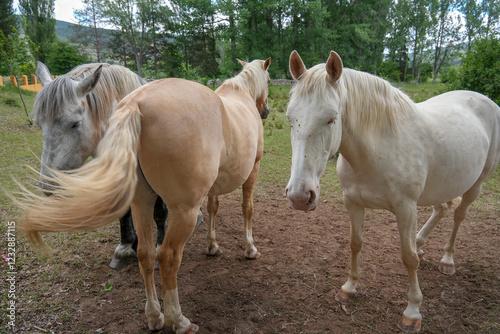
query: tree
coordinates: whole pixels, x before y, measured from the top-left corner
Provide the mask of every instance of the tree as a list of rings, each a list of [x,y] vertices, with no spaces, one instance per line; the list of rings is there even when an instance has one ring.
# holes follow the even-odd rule
[[[500,29],[499,25],[500,21],[500,2],[497,0],[482,0],[482,9],[485,16],[486,14],[486,27],[484,28],[485,32],[485,37],[489,37],[491,35],[498,34]]]
[[[214,76],[219,74],[219,66],[217,62],[218,55],[218,51],[216,47],[216,31],[215,22],[216,8],[214,4],[209,0],[198,1],[194,0],[174,0],[170,2],[172,12],[167,24],[170,36],[175,42],[184,61],[183,66],[184,76],[189,79],[193,76]]]
[[[437,8],[433,6],[431,0],[413,0],[410,6],[409,18],[410,36],[412,44],[411,50],[413,55],[412,66],[412,73],[416,85],[419,81],[421,67],[426,55],[426,50],[430,49],[429,41],[427,38],[430,28],[434,23],[435,13]]]
[[[473,42],[469,51],[463,61],[457,76],[457,81],[454,85],[454,89],[464,89],[476,91],[484,94],[488,96],[498,104],[500,105],[500,80],[497,79],[500,77],[500,59],[498,56],[500,53],[500,39],[491,37],[478,40]]]
[[[437,16],[436,20],[438,24],[432,29],[434,40],[434,50],[433,73],[433,82],[436,82],[437,75],[442,65],[447,61],[455,46],[455,42],[458,41],[460,25],[459,24],[459,19],[452,16],[452,9],[454,4],[454,0],[440,0],[437,4],[438,8],[436,12]]]
[[[410,9],[410,2],[405,0],[401,0],[392,5],[389,14],[389,19],[392,25],[392,26],[389,30],[389,35],[387,39],[386,46],[389,52],[388,57],[389,61],[397,63],[398,65],[397,69],[401,74],[400,80],[405,81],[407,80],[407,71],[409,67],[409,54],[410,30],[408,17],[408,13]]]
[[[51,45],[51,48],[48,55],[48,60],[46,64],[51,70],[52,74],[62,75],[69,71],[78,65],[89,62],[88,57],[84,56],[79,53],[77,48],[65,42],[57,41]]]
[[[80,45],[83,45],[87,48],[91,44],[93,53],[95,53],[97,62],[102,62],[103,60],[102,50],[107,47],[107,35],[104,29],[105,24],[104,9],[101,1],[95,0],[83,0],[82,3],[84,6],[83,8],[74,10],[74,16],[80,24],[72,26],[74,33],[73,41],[78,41]]]
[[[465,31],[467,42],[468,50],[470,50],[472,45],[473,40],[480,35],[481,28],[483,19],[483,14],[481,8],[478,3],[474,0],[459,0],[458,4],[458,8],[460,12],[464,15],[465,23]]]
[[[32,125],[32,121],[29,115],[22,93],[19,82],[20,74],[27,73],[34,73],[35,66],[34,65],[35,62],[29,50],[29,38],[21,38],[20,32],[15,28],[13,28],[12,33],[6,37],[2,31],[0,31],[0,58],[3,59],[4,63],[7,68],[10,75],[13,75],[18,83],[17,85],[19,94],[22,101],[29,125]]]
[[[2,14],[0,17],[0,30],[3,31],[4,36],[7,37],[11,34],[14,28],[17,28],[17,20],[14,14],[13,5],[13,0],[0,0],[0,11]]]
[[[146,53],[150,48],[152,40],[149,32],[149,28],[151,21],[151,17],[149,9],[153,0],[106,0],[104,3],[104,14],[108,21],[116,29],[121,32],[121,37],[124,43],[130,48],[134,55],[138,73],[139,76],[143,77],[142,69],[143,59]]]
[[[0,12],[3,13],[0,17],[0,32],[2,32],[4,37],[6,41],[10,41],[9,37],[10,37],[14,29],[17,29],[17,20],[14,14],[14,11],[12,6],[13,2],[12,0],[0,0]],[[5,59],[2,58],[0,61],[0,75],[9,73],[8,67]],[[8,49],[5,50],[6,54],[11,52],[10,47],[11,47],[10,43],[5,43],[1,46]]]
[[[19,8],[20,12],[23,17],[23,28],[26,34],[37,48],[38,49],[32,51],[36,59],[46,63],[47,57],[52,43],[56,40],[55,27],[56,21],[54,17],[54,0],[19,0]]]
[[[382,62],[384,49],[384,41],[385,37],[390,30],[390,22],[388,19],[390,11],[391,0],[376,0],[374,1],[323,1],[327,8],[329,17],[326,21],[326,26],[330,32],[331,37],[331,41],[327,38],[325,42],[330,42],[340,54],[344,62],[345,66],[371,72],[376,74],[378,65]],[[318,41],[321,41],[322,37],[318,36]],[[327,48],[334,48],[327,44]]]

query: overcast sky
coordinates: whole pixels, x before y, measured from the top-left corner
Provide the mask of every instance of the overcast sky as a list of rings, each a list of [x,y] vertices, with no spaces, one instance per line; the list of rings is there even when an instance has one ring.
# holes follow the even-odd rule
[[[72,23],[77,23],[73,16],[73,9],[81,9],[83,6],[81,0],[55,0],[55,18],[58,20],[64,21]],[[18,5],[18,0],[14,0],[14,7],[17,11]]]

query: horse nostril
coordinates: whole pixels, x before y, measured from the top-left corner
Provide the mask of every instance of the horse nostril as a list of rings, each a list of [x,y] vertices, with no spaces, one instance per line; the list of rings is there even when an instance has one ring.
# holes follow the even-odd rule
[[[309,205],[313,204],[316,200],[316,193],[314,191],[310,191],[309,194],[309,198],[308,205]]]

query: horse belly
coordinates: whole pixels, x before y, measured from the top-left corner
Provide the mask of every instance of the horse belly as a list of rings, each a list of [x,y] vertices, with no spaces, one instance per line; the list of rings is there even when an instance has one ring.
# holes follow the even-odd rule
[[[486,167],[490,148],[490,139],[482,126],[473,122],[464,122],[462,125],[455,124],[454,129],[444,133],[448,136],[444,140],[436,141],[431,156],[425,187],[418,201],[418,205],[423,206],[444,203],[464,194],[468,190],[480,179]]]
[[[234,154],[227,157],[222,165],[220,166],[217,177],[209,192],[209,195],[214,196],[230,193],[242,185],[249,177],[255,165],[258,156],[257,151],[258,153],[257,145],[250,145],[244,149],[245,154]]]

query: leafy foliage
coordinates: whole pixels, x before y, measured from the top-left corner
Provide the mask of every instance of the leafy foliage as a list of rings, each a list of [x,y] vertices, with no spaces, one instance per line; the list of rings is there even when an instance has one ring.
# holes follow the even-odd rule
[[[19,0],[19,7],[20,11],[23,16],[23,28],[26,34],[30,39],[35,47],[32,51],[36,59],[46,63],[51,44],[56,40],[55,28],[54,9],[54,0]]]
[[[500,104],[500,57],[500,39],[491,37],[473,42],[471,49],[467,54],[458,73],[457,80],[453,86],[457,89],[464,89],[476,91],[484,94],[488,96],[498,104]]]
[[[51,70],[51,74],[52,73],[56,75],[61,75],[67,72],[78,65],[89,62],[88,57],[80,54],[77,48],[73,46],[68,43],[58,41],[52,44],[48,54],[48,60],[46,64]]]

